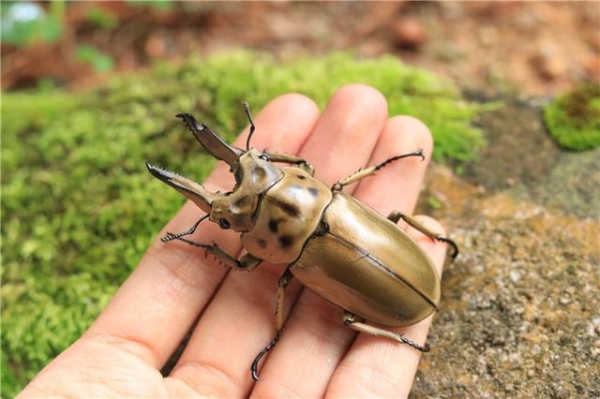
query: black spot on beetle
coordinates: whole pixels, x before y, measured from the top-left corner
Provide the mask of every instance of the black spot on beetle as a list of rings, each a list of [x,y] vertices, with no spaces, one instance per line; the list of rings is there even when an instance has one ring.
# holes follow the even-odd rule
[[[269,229],[272,233],[277,233],[279,224],[278,220],[272,219],[268,221],[268,225]]]
[[[267,241],[264,239],[258,239],[257,242],[259,246],[263,249],[265,249],[267,245]]]
[[[293,242],[293,237],[288,235],[283,235],[278,238],[279,242],[282,248],[288,248]]]
[[[297,205],[283,201],[277,198],[272,198],[273,205],[278,207],[282,209],[283,211],[284,212],[290,216],[294,217],[298,217],[301,213],[299,208]]]
[[[318,195],[318,190],[316,188],[312,187],[311,187],[309,188],[308,189],[309,193],[314,197],[317,197]]]

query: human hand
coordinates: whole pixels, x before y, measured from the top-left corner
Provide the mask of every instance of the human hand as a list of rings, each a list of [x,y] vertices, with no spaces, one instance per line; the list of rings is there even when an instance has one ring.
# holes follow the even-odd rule
[[[291,284],[286,293],[289,311],[280,342],[262,362],[261,381],[256,383],[250,378],[250,365],[255,356],[272,338],[275,331],[274,310],[277,282],[284,269],[264,263],[251,273],[228,271],[201,250],[180,242],[163,243],[156,238],[136,269],[118,291],[108,306],[84,335],[46,367],[21,393],[19,397],[188,397],[193,396],[236,397],[254,396],[265,397],[408,397],[421,352],[391,340],[357,333],[343,325],[341,309],[296,284]],[[293,93],[276,98],[255,118],[257,128],[252,144],[256,148],[301,155],[315,166],[317,177],[329,185],[365,165],[373,165],[395,155],[423,148],[426,161],[407,159],[389,165],[363,181],[343,189],[385,216],[395,209],[412,214],[433,144],[427,127],[411,117],[387,117],[387,103],[380,93],[364,85],[347,85],[334,94],[321,116],[313,101]],[[210,223],[203,223],[192,239],[199,242],[218,242],[228,253],[237,254],[242,249],[238,238]],[[161,233],[185,231],[202,214],[189,200]],[[408,227],[407,231],[428,252],[440,274],[446,251],[446,243],[433,241]],[[204,184],[208,190],[229,191],[233,185],[227,165],[221,162]],[[421,344],[425,342],[431,316],[417,324],[403,329],[392,329]],[[190,340],[168,377],[159,372],[191,328]],[[420,220],[431,229],[443,233],[441,225],[424,216]],[[234,144],[243,149],[247,131]]]

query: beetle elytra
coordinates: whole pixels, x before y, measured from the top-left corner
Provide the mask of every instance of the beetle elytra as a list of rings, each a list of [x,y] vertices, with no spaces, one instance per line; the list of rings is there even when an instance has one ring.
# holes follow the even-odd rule
[[[152,175],[183,194],[207,214],[186,231],[178,234],[168,233],[161,241],[180,240],[205,250],[227,266],[239,270],[253,270],[263,261],[286,266],[278,284],[276,332],[274,339],[257,355],[251,366],[252,377],[256,380],[259,360],[277,343],[284,325],[284,303],[286,286],[294,278],[313,291],[343,309],[343,322],[353,330],[392,339],[424,352],[429,350],[428,344],[421,345],[401,335],[384,328],[358,321],[357,318],[387,326],[410,326],[424,319],[436,310],[440,299],[440,279],[433,263],[417,243],[397,226],[400,219],[432,239],[446,242],[453,247],[453,259],[458,253],[458,247],[453,241],[428,229],[412,217],[396,211],[386,217],[342,191],[343,187],[367,177],[394,161],[410,157],[425,158],[420,150],[392,157],[379,164],[360,170],[329,187],[314,177],[314,169],[308,161],[292,155],[259,151],[249,145],[255,126],[248,106],[244,104],[244,110],[251,126],[245,150],[228,145],[205,124],[200,124],[190,114],[178,114],[202,146],[214,157],[228,164],[237,184],[230,193],[209,192],[199,183],[147,163],[147,167]],[[246,254],[239,259],[228,254],[217,244],[200,243],[189,239],[201,222],[207,218],[221,227],[239,232]],[[273,163],[283,163],[291,166],[280,168]]]

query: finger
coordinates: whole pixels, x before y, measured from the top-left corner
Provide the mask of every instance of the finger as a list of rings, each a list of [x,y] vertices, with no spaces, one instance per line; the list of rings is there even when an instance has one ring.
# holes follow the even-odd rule
[[[340,365],[336,373],[333,377],[327,395],[335,397],[408,397],[420,359],[421,353],[406,345],[399,344],[394,341],[363,334],[359,334],[356,341]],[[437,270],[441,274],[447,248],[445,243],[438,241],[434,241],[413,229],[409,228],[408,233],[418,242],[431,258]],[[407,328],[391,330],[403,334],[416,342],[424,343],[434,314],[420,322]],[[425,217],[418,218],[427,227],[444,234],[442,226],[433,219]]]
[[[330,185],[363,167],[368,160],[387,119],[387,102],[380,92],[368,86],[357,84],[350,84],[339,89],[331,98],[313,134],[302,149],[301,154],[312,162],[315,167],[317,178]]]
[[[393,341],[364,334],[360,334],[333,377],[327,395],[344,397],[350,395],[357,397],[406,397],[409,392],[421,353],[406,345],[401,345]],[[416,158],[404,158],[380,170],[374,178],[363,180],[354,195],[361,200],[386,215],[395,209],[411,214],[416,202],[427,164]],[[402,154],[422,148],[427,160],[431,153],[433,145],[430,133],[422,123],[410,117],[397,117],[390,120],[373,155],[373,162],[377,163],[394,155],[393,151]],[[435,242],[410,228],[409,234],[414,236],[417,241],[433,260],[440,274],[446,247],[445,243]],[[390,328],[390,330],[400,333],[419,343],[424,343],[431,320],[430,317],[416,325],[406,328]],[[427,218],[427,226],[442,233],[442,226]]]
[[[394,155],[410,152],[419,148],[423,149],[426,161],[422,162],[417,158],[407,158],[399,160],[378,171],[376,176],[362,181],[355,194],[362,201],[372,206],[386,216],[394,210],[412,213],[433,145],[432,139],[427,127],[414,118],[401,116],[390,119],[373,154],[372,163],[377,163]],[[406,383],[406,379],[397,379],[398,374],[392,374],[391,379],[385,371],[397,372],[399,365],[404,365],[403,372],[418,364],[419,352],[411,348],[392,341],[363,334],[359,336],[332,379],[328,394],[340,396],[351,394],[355,396],[367,396],[371,393],[376,396],[394,396],[401,397],[399,389]],[[413,340],[421,339],[426,330],[414,336],[410,335]],[[365,386],[360,387],[355,378],[362,378]],[[394,331],[409,334],[401,329],[392,329]],[[377,378],[373,378],[373,371],[377,372]],[[408,374],[412,382],[413,371]]]
[[[225,274],[225,270],[211,259],[206,259],[202,251],[195,250],[189,246],[172,243],[167,245],[155,240],[137,268],[122,286],[102,314],[86,334],[87,338],[100,337],[105,340],[114,341],[115,346],[135,354],[156,368],[160,368],[177,347],[185,334],[210,300]],[[257,119],[270,132],[269,137],[276,137],[277,133],[286,134],[290,147],[298,146],[304,139],[303,132],[311,129],[318,112],[312,101],[300,95],[287,95],[278,98],[269,104]],[[237,253],[240,247],[239,240],[227,239],[223,232],[208,223],[198,235],[198,240],[218,241],[229,251]],[[180,231],[188,228],[200,214],[199,210],[187,203],[168,225],[165,230]],[[207,186],[217,187],[224,165],[220,165],[208,180]],[[299,136],[288,130],[288,126],[297,128]],[[244,142],[246,138],[239,138],[238,143]]]
[[[203,395],[223,397],[237,397],[248,391],[252,383],[250,377],[250,365],[254,357],[270,338],[272,332],[274,303],[278,277],[282,274],[283,269],[261,264],[259,268],[251,273],[235,272],[230,273],[221,286],[196,326],[187,346],[169,378],[182,380]],[[268,148],[272,151],[297,154],[317,121],[319,111],[314,103],[302,97],[295,96],[293,101],[289,101],[275,112],[273,106],[269,106],[255,119],[256,131],[253,137],[253,146],[261,149]],[[232,234],[228,239],[239,243],[239,234]],[[262,328],[265,333],[263,337],[256,333]],[[219,245],[224,244],[215,238]]]
[[[256,385],[251,395],[259,397],[267,396],[280,397],[298,396],[303,397],[322,397],[331,376],[353,338],[353,334],[341,322],[342,310],[308,290],[304,290],[289,316],[281,340],[266,360],[260,373],[262,381]],[[313,134],[300,153],[315,164],[316,176],[330,185],[366,165],[387,119],[387,105],[382,95],[373,89],[362,85],[349,85],[338,91],[331,99]]]
[[[384,216],[388,216],[390,212],[397,210],[405,213],[412,214],[417,201],[424,176],[430,161],[433,145],[432,137],[428,129],[421,121],[409,116],[396,116],[389,120],[375,149],[370,160],[371,165],[378,164],[394,156],[405,154],[421,149],[423,150],[424,159],[417,156],[400,159],[378,170],[374,176],[361,180],[355,194],[359,200],[372,207]]]

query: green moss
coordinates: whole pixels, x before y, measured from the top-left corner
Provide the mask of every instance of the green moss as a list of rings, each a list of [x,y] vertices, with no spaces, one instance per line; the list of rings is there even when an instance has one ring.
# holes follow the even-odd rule
[[[345,83],[362,82],[377,87],[388,98],[391,114],[409,114],[422,119],[429,125],[436,140],[436,158],[472,159],[482,141],[480,131],[470,126],[470,120],[482,108],[461,99],[451,84],[428,72],[408,67],[391,57],[358,61],[346,54],[337,54],[319,60],[305,59],[279,63],[265,55],[241,52],[203,59],[193,58],[179,65],[159,64],[151,71],[114,78],[102,89],[74,94],[63,93],[3,94],[2,109],[2,303],[2,396],[12,396],[43,366],[78,337],[97,315],[117,288],[135,267],[150,241],[184,200],[173,190],[167,190],[147,173],[143,160],[148,159],[202,180],[214,164],[174,116],[178,111],[192,112],[230,140],[247,124],[239,102],[248,101],[256,112],[277,95],[293,91],[307,94],[323,106],[334,91]]]
[[[594,84],[584,84],[574,90],[559,97],[544,108],[544,119],[551,135],[559,145],[566,149],[579,151],[600,147],[600,85]]]

